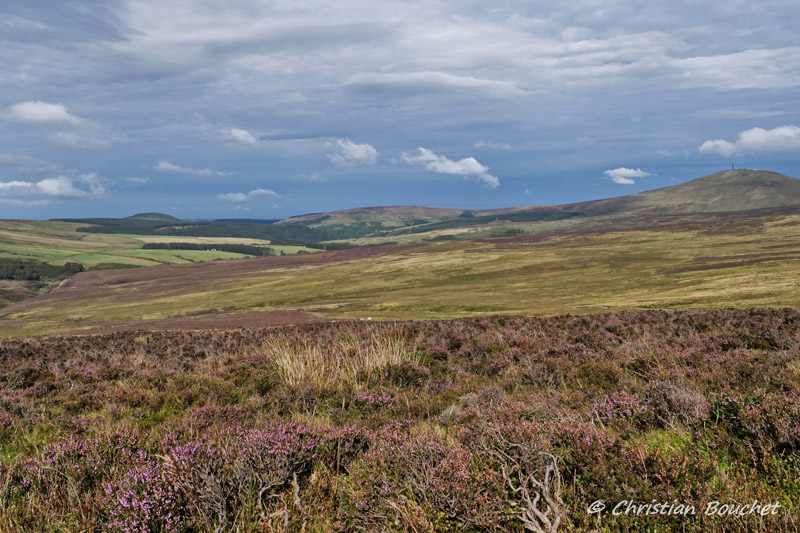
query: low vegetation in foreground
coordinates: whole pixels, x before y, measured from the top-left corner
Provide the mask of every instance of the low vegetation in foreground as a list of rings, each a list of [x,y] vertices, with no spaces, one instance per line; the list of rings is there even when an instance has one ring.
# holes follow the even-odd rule
[[[248,532],[263,531],[798,531],[800,525],[800,312],[796,308],[673,312],[649,311],[589,316],[542,318],[501,317],[411,322],[356,321],[222,332],[134,332],[92,336],[2,340],[0,346],[0,531]],[[694,506],[696,514],[612,514],[620,501]],[[776,505],[777,514],[705,515],[707,505],[753,504]],[[591,515],[588,507],[598,500],[606,504],[605,511]]]

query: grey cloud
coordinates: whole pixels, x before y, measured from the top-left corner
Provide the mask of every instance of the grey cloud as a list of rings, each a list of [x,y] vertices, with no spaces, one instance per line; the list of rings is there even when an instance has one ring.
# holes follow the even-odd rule
[[[149,178],[141,177],[125,177],[120,180],[127,183],[133,185],[146,185],[152,182]]]
[[[683,80],[682,84],[687,87],[704,87],[720,90],[775,89],[800,86],[800,46],[775,49],[749,50],[723,55],[714,55],[676,59],[672,63],[678,70]]]
[[[368,73],[358,74],[346,82],[347,86],[356,87],[368,90],[388,90],[411,91],[452,90],[475,91],[498,97],[518,96],[526,93],[513,82],[480,79],[470,76],[458,76],[441,72],[409,72],[407,73]]]
[[[495,142],[490,140],[486,141],[481,140],[473,144],[475,148],[483,148],[497,150],[509,150],[512,148],[510,144],[506,143],[499,142]]]
[[[748,129],[747,118],[763,117],[765,132],[781,124],[798,124],[798,47],[793,4],[775,0],[666,4],[628,0],[531,3],[525,0],[440,2],[385,0],[378,9],[364,0],[343,0],[339,3],[249,0],[84,0],[72,2],[8,0],[1,9],[0,113],[15,115],[14,104],[40,102],[53,106],[33,123],[0,120],[4,151],[27,154],[31,161],[2,162],[4,182],[69,176],[75,188],[89,191],[73,171],[63,171],[41,159],[116,176],[157,164],[158,171],[201,176],[205,185],[224,180],[231,191],[250,191],[266,168],[293,189],[286,194],[298,198],[311,187],[294,176],[316,176],[347,151],[324,144],[329,139],[366,139],[383,152],[398,154],[412,146],[439,146],[426,164],[462,163],[440,155],[473,146],[488,177],[503,176],[504,185],[550,172],[574,172],[576,188],[597,181],[597,171],[624,157],[651,169],[645,157],[663,150],[686,155],[684,173],[698,160],[697,142]],[[384,201],[385,184],[352,172],[352,180],[365,184],[363,198]],[[308,192],[308,210],[318,209],[316,202],[349,202],[345,194]],[[54,152],[48,142],[79,149],[102,148],[116,138],[108,153]],[[177,187],[181,180],[155,180],[146,190]],[[392,174],[386,157],[376,158],[372,172]],[[591,144],[572,144],[579,136],[598,140]],[[207,165],[235,171],[233,175],[203,167]],[[753,115],[711,112],[731,109]],[[779,154],[759,147],[758,154]]]
[[[153,169],[158,171],[175,173],[199,175],[200,176],[222,176],[227,175],[227,173],[213,170],[207,168],[199,169],[188,167],[179,166],[164,160],[157,162]]]
[[[24,177],[42,177],[55,175],[59,171],[57,166],[49,162],[23,155],[0,154],[0,168],[8,168],[14,171],[18,175]]]
[[[112,146],[110,141],[95,137],[78,135],[73,133],[59,132],[49,137],[48,141],[57,146],[77,150],[109,150]]]

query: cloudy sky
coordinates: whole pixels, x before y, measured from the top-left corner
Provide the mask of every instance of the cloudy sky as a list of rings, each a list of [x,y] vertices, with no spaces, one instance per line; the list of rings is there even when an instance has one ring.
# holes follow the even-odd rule
[[[470,208],[568,202],[628,194],[690,180],[731,166],[768,169],[800,177],[800,45],[796,0],[651,2],[614,0],[535,1],[361,0],[3,0],[0,15],[0,218],[45,218],[75,216],[124,216],[143,211],[161,211],[185,218],[270,218],[359,206],[412,204]]]

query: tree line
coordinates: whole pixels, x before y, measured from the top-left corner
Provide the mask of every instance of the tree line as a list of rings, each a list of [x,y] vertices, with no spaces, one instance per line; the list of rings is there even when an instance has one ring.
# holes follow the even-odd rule
[[[272,248],[261,246],[225,243],[215,244],[178,242],[152,242],[143,244],[143,249],[158,249],[181,250],[194,250],[211,251],[213,250],[257,256],[273,256],[280,255],[280,252]]]

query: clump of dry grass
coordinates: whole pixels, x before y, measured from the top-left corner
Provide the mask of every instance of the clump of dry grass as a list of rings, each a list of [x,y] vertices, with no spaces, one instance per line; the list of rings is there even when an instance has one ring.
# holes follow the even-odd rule
[[[380,331],[360,328],[349,330],[336,339],[327,342],[311,338],[289,338],[278,335],[271,337],[265,345],[262,355],[271,362],[280,380],[289,385],[308,383],[323,387],[333,387],[345,384],[357,389],[360,382],[367,381],[384,368],[408,361],[418,362],[418,356],[410,347],[405,334],[397,328]]]

